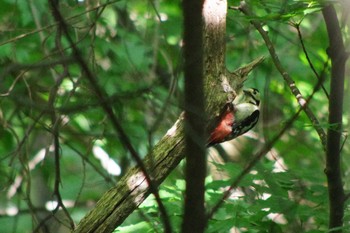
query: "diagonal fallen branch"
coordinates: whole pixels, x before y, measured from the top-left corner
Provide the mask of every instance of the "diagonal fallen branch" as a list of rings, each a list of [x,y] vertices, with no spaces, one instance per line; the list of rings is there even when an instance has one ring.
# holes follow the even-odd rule
[[[82,232],[86,233],[91,232],[111,232],[119,225],[137,208],[150,193],[146,180],[140,168],[134,167],[128,171],[126,175],[120,180],[117,186],[112,188],[102,196],[100,200],[94,208],[78,225],[74,232]],[[178,164],[183,159],[184,155],[183,124],[183,115],[181,115],[177,122],[174,125],[146,157],[144,160],[145,165],[150,177],[152,177],[154,184],[159,185]]]
[[[128,171],[126,175],[120,180],[117,186],[112,188],[104,194],[91,212],[83,218],[74,231],[76,233],[101,232],[111,232],[127,218],[147,197],[150,193],[149,188],[141,170],[137,166]],[[144,158],[144,163],[149,174],[155,184],[159,185],[179,163],[185,157],[184,150],[184,131],[183,133],[184,114],[181,114],[175,124],[168,131],[164,137],[158,142],[150,153]],[[249,64],[236,70],[230,75],[235,75],[245,81],[248,74],[252,69],[263,61],[263,58],[258,58]]]

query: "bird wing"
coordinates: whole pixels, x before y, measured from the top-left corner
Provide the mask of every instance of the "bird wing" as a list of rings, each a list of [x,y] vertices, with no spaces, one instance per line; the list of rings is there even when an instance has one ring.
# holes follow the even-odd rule
[[[239,136],[245,133],[255,126],[258,121],[260,113],[259,110],[255,110],[252,114],[240,122],[235,122],[232,126],[232,134],[231,134],[229,139],[226,140],[230,140]]]

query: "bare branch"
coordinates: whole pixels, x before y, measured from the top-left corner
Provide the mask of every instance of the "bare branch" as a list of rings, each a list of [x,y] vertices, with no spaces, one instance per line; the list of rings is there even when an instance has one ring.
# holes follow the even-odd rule
[[[149,186],[150,190],[155,197],[160,211],[166,232],[170,232],[170,225],[165,208],[161,200],[157,189],[157,185],[153,181],[146,169],[146,167],[137,152],[132,145],[127,135],[124,131],[121,125],[117,119],[115,115],[111,106],[106,103],[106,95],[103,91],[99,86],[96,78],[87,65],[82,56],[76,45],[70,36],[68,30],[67,26],[60,12],[57,7],[55,0],[50,0],[51,7],[53,15],[63,33],[69,42],[71,46],[76,61],[81,67],[85,74],[85,76],[94,90],[96,95],[100,102],[102,107],[108,116],[116,132],[119,134],[121,142],[127,147],[134,160],[136,161],[142,172]]]
[[[222,197],[212,208],[207,215],[208,221],[217,211],[224,203],[224,201],[228,199],[232,193],[233,189],[237,188],[240,182],[251,170],[260,160],[266,153],[268,153],[283,135],[293,124],[297,119],[302,111],[306,108],[309,102],[313,97],[316,92],[321,88],[323,82],[320,80],[315,86],[312,93],[308,98],[305,105],[301,106],[297,112],[288,120],[284,126],[269,142],[265,143],[263,148],[253,156],[253,158],[240,173],[233,181],[230,186],[225,192]]]
[[[300,28],[300,24],[294,24],[295,27],[298,33],[299,40],[301,44],[303,52],[304,52],[305,56],[310,67],[313,72],[317,78],[319,80],[323,79],[322,75],[324,75],[324,73],[318,74],[318,73],[315,68],[313,64],[305,46],[303,38],[301,32]],[[324,86],[323,84],[322,87],[321,85],[323,91],[329,100],[329,95],[327,91]],[[326,62],[327,65],[328,61],[328,59]]]
[[[313,126],[318,134],[324,149],[326,148],[326,134],[320,125],[318,120],[315,115],[310,108],[306,105],[306,101],[299,90],[296,86],[294,81],[287,72],[282,65],[277,54],[273,44],[270,39],[267,33],[263,28],[261,22],[258,20],[254,19],[250,21],[253,25],[258,31],[262,37],[266,45],[271,56],[272,61],[274,62],[275,66],[282,76],[288,85],[288,86],[302,108],[312,123]],[[239,7],[231,7],[231,9],[239,10],[246,15],[253,18],[253,14],[250,11],[246,3],[242,1]]]

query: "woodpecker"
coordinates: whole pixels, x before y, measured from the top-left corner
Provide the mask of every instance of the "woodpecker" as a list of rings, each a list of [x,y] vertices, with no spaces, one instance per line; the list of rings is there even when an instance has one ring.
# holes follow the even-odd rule
[[[236,97],[233,102],[226,105],[225,110],[221,115],[221,119],[219,123],[211,134],[208,143],[208,147],[226,141],[231,140],[245,133],[251,129],[255,126],[259,118],[259,114],[260,94],[258,90],[254,88],[250,88],[245,90],[244,90],[238,95]]]

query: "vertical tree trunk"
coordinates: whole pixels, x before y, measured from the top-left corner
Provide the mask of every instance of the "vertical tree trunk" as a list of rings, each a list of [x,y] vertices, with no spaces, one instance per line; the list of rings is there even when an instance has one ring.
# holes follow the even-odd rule
[[[339,24],[335,10],[332,5],[327,5],[322,11],[325,21],[328,33],[329,41],[330,47],[329,45],[328,53],[332,61],[331,76],[330,98],[329,101],[329,125],[327,137],[326,166],[326,172],[328,184],[329,202],[330,211],[329,220],[329,227],[330,229],[343,226],[344,206],[344,194],[340,164],[341,164],[340,150],[342,129],[343,99],[345,71],[345,65],[347,58]],[[342,232],[342,230],[331,231],[334,232]]]
[[[203,41],[202,16],[203,0],[183,0],[184,29],[184,65],[185,87],[185,139],[186,145],[185,149],[186,157],[186,185],[183,222],[182,227],[182,232],[187,233],[200,233],[204,231],[206,225],[205,220],[204,193],[205,189],[204,184],[206,173],[206,141],[205,136],[206,120],[206,116],[204,108],[203,67]]]
[[[226,45],[225,40],[226,28],[227,0],[206,0],[203,7],[204,35],[203,39],[204,43],[204,74],[205,78],[204,83],[205,93],[207,102],[206,105],[206,113],[213,114],[208,117],[219,116],[225,102],[228,98],[227,92],[232,92],[231,84],[228,80],[225,64],[225,53]],[[216,125],[215,120],[209,127],[209,129],[213,129]]]

